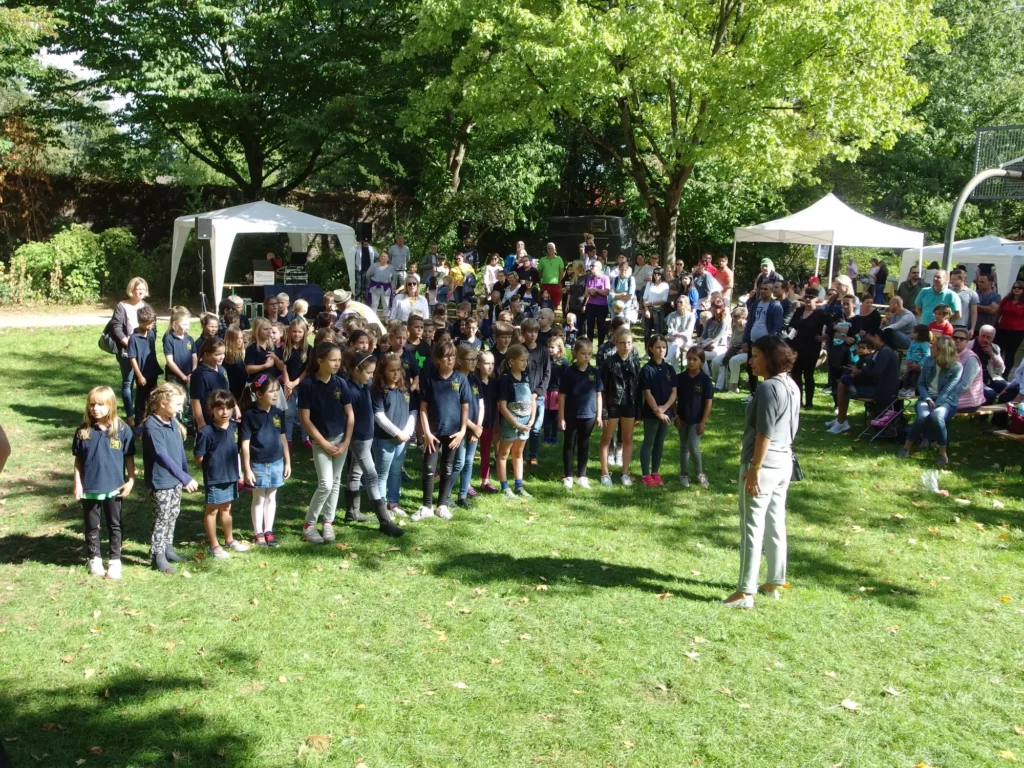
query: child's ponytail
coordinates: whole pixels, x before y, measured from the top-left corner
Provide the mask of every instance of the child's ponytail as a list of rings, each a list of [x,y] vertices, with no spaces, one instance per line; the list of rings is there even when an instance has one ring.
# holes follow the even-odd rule
[[[256,407],[259,398],[269,389],[279,386],[278,380],[269,374],[263,373],[258,376],[252,381],[247,383],[243,391],[239,405],[241,412],[245,412]]]

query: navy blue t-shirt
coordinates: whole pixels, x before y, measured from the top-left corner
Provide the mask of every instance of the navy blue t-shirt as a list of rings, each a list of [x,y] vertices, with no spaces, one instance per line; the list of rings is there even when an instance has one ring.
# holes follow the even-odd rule
[[[236,423],[230,419],[227,426],[222,429],[209,422],[197,433],[194,449],[194,457],[202,460],[202,468],[205,486],[239,481],[238,450],[236,435]]]
[[[655,418],[654,413],[647,404],[646,397],[642,394],[649,389],[656,404],[660,406],[667,402],[676,384],[676,372],[672,365],[666,362],[659,364],[649,361],[643,367],[640,372],[640,386],[643,418]],[[674,408],[670,408],[667,413],[670,419],[674,416]]]
[[[290,355],[285,359],[283,347],[279,354],[285,366],[289,380],[294,383],[302,373],[308,363],[302,360],[303,348],[297,348],[293,349]]]
[[[110,493],[125,483],[125,457],[135,455],[134,432],[123,422],[118,419],[114,437],[109,436],[106,430],[94,425],[88,430],[88,439],[82,439],[79,434],[80,430],[76,431],[72,446],[72,455],[83,458],[82,478],[83,490],[87,493]]]
[[[477,377],[484,402],[484,415],[483,428],[485,429],[494,427],[498,420],[497,402],[498,400],[498,380],[494,375],[487,382],[483,382]]]
[[[247,366],[261,366],[266,363],[271,351],[253,342],[246,348],[244,356],[244,364]],[[277,369],[271,365],[271,367],[249,375],[250,381],[255,379],[259,375],[263,373],[274,374],[278,373]]]
[[[350,379],[345,382],[349,389],[354,417],[353,440],[372,440],[374,434],[373,411],[369,383],[360,386]]]
[[[411,396],[409,392],[393,388],[383,392],[374,388],[371,393],[373,414],[381,413],[400,430],[404,429],[408,421],[411,404]],[[374,429],[374,437],[378,439],[394,439],[393,435],[388,434],[386,430],[375,424]]]
[[[582,371],[574,364],[565,367],[562,371],[559,384],[559,394],[566,396],[566,402],[564,408],[564,415],[566,419],[587,419],[596,418],[597,412],[597,393],[603,392],[603,381],[596,368],[590,365]]]
[[[444,437],[452,435],[459,431],[461,424],[461,405],[470,403],[471,389],[467,380],[461,373],[455,371],[446,379],[441,377],[436,369],[429,374],[421,374],[421,401],[427,404],[428,423],[434,436]]]
[[[236,401],[240,401],[246,384],[248,383],[248,376],[246,372],[244,360],[238,359],[233,363],[227,363],[226,361],[222,367],[226,374],[228,381],[229,390],[236,399]]]
[[[147,381],[146,388],[153,388],[157,383],[157,379],[162,370],[156,355],[155,331],[151,328],[145,336],[136,332],[130,335],[127,350],[127,358],[135,359],[142,374]]]
[[[192,359],[195,352],[195,345],[193,339],[187,334],[180,338],[171,332],[167,332],[163,337],[162,343],[164,356],[171,359],[185,377],[189,376],[193,370],[193,363]]]
[[[477,423],[480,416],[480,407],[479,400],[484,396],[482,383],[476,374],[470,374],[467,378],[471,392],[467,419],[467,423]]]
[[[185,484],[181,481],[188,475],[188,468],[184,445],[177,418],[173,418],[166,423],[156,416],[150,416],[145,421],[142,427],[144,468],[147,488],[158,490],[164,490]],[[167,459],[179,472],[175,473],[157,461],[157,453],[163,453]]]
[[[212,417],[207,401],[211,393],[216,390],[231,391],[227,374],[223,366],[220,366],[215,370],[204,364],[200,364],[194,373],[190,383],[190,400],[199,400],[204,423],[210,423]]]
[[[267,412],[257,406],[243,412],[239,433],[240,441],[250,440],[249,453],[250,464],[261,464],[275,462],[283,459],[283,449],[280,436],[284,433],[284,413],[274,405]]]
[[[303,380],[298,389],[298,409],[309,409],[311,422],[326,440],[344,434],[347,424],[347,417],[343,406],[352,402],[348,387],[339,375],[334,374],[324,383],[316,374]]]
[[[681,421],[687,424],[698,424],[703,416],[705,401],[713,399],[714,389],[711,378],[701,370],[696,377],[691,377],[685,369],[676,376],[677,398],[676,409]]]

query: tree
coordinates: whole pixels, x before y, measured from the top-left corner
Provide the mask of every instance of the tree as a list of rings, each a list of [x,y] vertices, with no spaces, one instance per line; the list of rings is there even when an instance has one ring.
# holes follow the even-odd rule
[[[138,143],[160,151],[174,145],[235,183],[249,200],[285,195],[308,179],[361,152],[373,134],[367,129],[381,120],[373,111],[388,92],[388,80],[379,72],[384,49],[396,45],[404,21],[399,4],[376,3],[366,0],[338,4],[323,0],[192,0],[180,3],[153,3],[146,0],[54,0],[54,12],[68,23],[54,44],[58,51],[80,53],[80,63],[99,74],[76,84],[76,90],[99,99],[123,96],[128,102],[114,114]]]
[[[781,6],[764,0],[701,2],[694,0],[602,0],[421,0],[417,10],[418,26],[402,48],[410,53],[455,50],[449,72],[423,92],[438,96],[433,108],[443,113],[457,90],[461,116],[472,116],[476,125],[496,120],[509,129],[553,129],[556,118],[575,127],[631,180],[658,232],[660,249],[668,261],[674,259],[681,198],[696,170],[710,163],[733,174],[755,174],[764,182],[785,186],[829,153],[848,160],[876,142],[889,145],[912,124],[905,112],[924,92],[905,66],[906,53],[921,39],[941,39],[942,27],[929,15],[929,0],[836,2],[800,0]]]

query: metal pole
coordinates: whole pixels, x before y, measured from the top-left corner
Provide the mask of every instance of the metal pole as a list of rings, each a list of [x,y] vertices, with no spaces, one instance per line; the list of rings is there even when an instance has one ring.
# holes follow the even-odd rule
[[[732,258],[732,269],[734,276],[734,281],[735,279],[736,260],[736,256],[737,244],[735,238],[734,238]]]
[[[951,212],[945,235],[943,254],[942,268],[948,273],[951,267],[952,254],[958,220],[966,202],[977,186],[991,178],[1004,177],[1020,179],[1024,177],[1024,172],[1008,170],[1004,168],[995,168],[983,171],[974,176],[965,186],[961,192]]]
[[[828,276],[829,274],[828,284],[829,288],[832,284],[833,280],[833,272],[834,266],[833,262],[834,256],[834,240],[829,247],[829,261]]]

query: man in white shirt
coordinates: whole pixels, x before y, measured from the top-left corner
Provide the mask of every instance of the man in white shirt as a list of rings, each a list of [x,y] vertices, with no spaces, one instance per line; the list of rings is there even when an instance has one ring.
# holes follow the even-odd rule
[[[404,243],[404,236],[399,234],[396,238],[396,243],[389,247],[388,251],[389,259],[393,272],[393,286],[396,290],[402,285],[407,273],[410,250]]]

